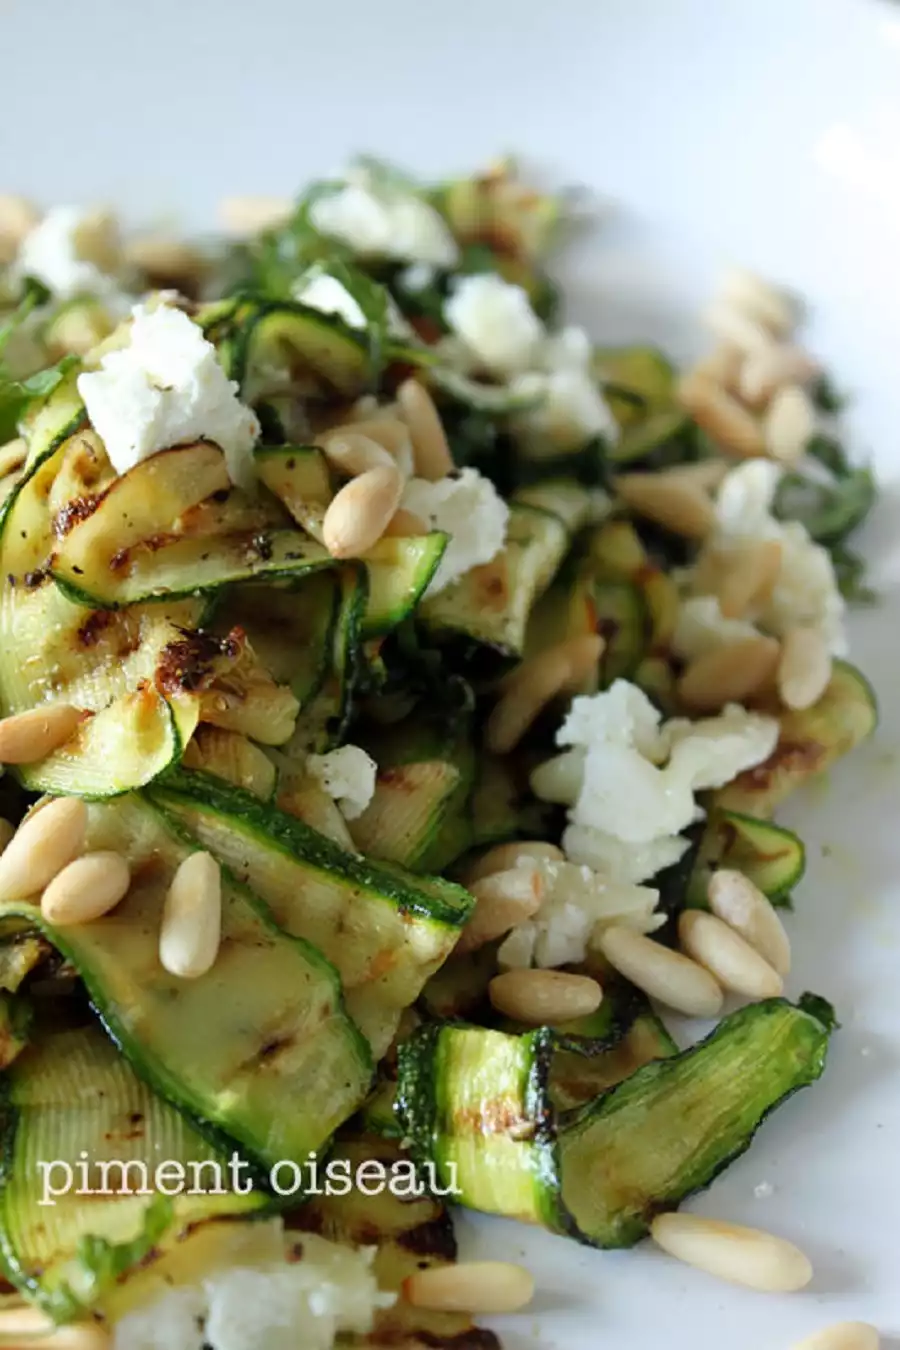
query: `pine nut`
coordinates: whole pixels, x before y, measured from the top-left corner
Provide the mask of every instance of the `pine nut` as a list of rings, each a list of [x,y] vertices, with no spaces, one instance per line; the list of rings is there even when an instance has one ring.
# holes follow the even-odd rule
[[[677,691],[682,704],[691,711],[716,712],[729,703],[743,703],[766,688],[775,677],[780,653],[779,643],[773,638],[761,636],[745,639],[716,648],[702,655],[689,664],[678,682]]]
[[[110,1333],[98,1323],[74,1323],[60,1327],[37,1307],[4,1308],[0,1313],[0,1344],[12,1347],[27,1346],[29,1350],[108,1350],[112,1343]],[[9,1339],[20,1337],[22,1341]]]
[[[692,960],[631,929],[612,926],[601,931],[597,939],[599,947],[612,966],[650,996],[676,1010],[691,1016],[715,1017],[723,1006],[722,990],[710,974]]]
[[[663,473],[641,473],[620,474],[614,481],[615,491],[624,503],[638,514],[652,520],[675,533],[691,539],[704,539],[710,531],[714,522],[714,511],[709,496],[699,487],[682,477],[672,477]]]
[[[725,458],[711,457],[702,460],[672,467],[661,472],[660,476],[669,481],[682,481],[706,492],[711,492],[719,487],[732,466]]]
[[[0,817],[0,854],[4,851],[14,836],[16,831],[15,827],[11,822],[4,818]]]
[[[684,952],[711,973],[716,980],[724,989],[752,999],[761,999],[779,996],[783,991],[783,979],[756,950],[728,925],[715,915],[699,910],[686,910],[679,916],[678,927],[679,939]]]
[[[10,261],[27,235],[36,227],[40,220],[40,213],[33,203],[19,195],[0,194],[0,238],[5,246],[3,252],[4,260]]]
[[[522,1267],[511,1263],[495,1261],[478,1261],[439,1266],[415,1272],[402,1283],[403,1298],[414,1306],[436,1311],[463,1312],[485,1315],[515,1312],[526,1306],[531,1301],[534,1291],[533,1276]]]
[[[29,764],[43,759],[67,741],[74,733],[84,716],[81,710],[68,704],[46,704],[0,720],[0,762],[8,764]]]
[[[177,868],[165,899],[160,936],[159,953],[161,963],[166,970],[182,979],[196,978],[206,973],[215,962],[221,940],[221,874],[218,862],[207,852],[194,852],[184,859]]]
[[[797,346],[774,343],[747,356],[741,368],[738,384],[738,392],[747,403],[755,407],[766,406],[780,388],[790,384],[805,386],[812,382],[820,372],[820,367],[807,352]]]
[[[769,454],[780,462],[792,464],[798,461],[804,454],[817,426],[816,411],[808,392],[795,383],[780,389],[774,396],[765,415],[763,429]]]
[[[798,626],[791,629],[784,635],[777,673],[777,684],[781,700],[786,707],[795,710],[802,710],[813,706],[822,696],[830,681],[832,672],[832,660],[826,641],[819,631],[811,627]]]
[[[377,542],[395,513],[403,490],[404,480],[396,466],[392,464],[371,469],[351,479],[337,494],[328,507],[323,522],[323,538],[329,553],[335,558],[352,558],[361,556]]]
[[[460,953],[471,951],[504,935],[519,924],[531,918],[539,909],[546,891],[546,882],[538,867],[533,863],[490,875],[472,884],[470,889],[477,902],[459,938],[455,950]]]
[[[273,196],[238,196],[223,199],[220,203],[218,213],[221,224],[230,233],[241,236],[253,235],[285,223],[291,216],[293,209],[292,203],[287,199]]]
[[[409,427],[397,417],[384,417],[357,420],[339,429],[343,432],[349,430],[363,434],[383,447],[391,456],[405,477],[412,474],[412,450]]]
[[[791,1350],[879,1350],[880,1338],[878,1331],[873,1325],[861,1322],[841,1322],[819,1330],[793,1346]]]
[[[489,995],[492,1006],[505,1015],[532,1025],[562,1023],[592,1014],[599,1007],[603,997],[600,985],[593,978],[555,970],[535,969],[510,970],[493,978],[489,986]]]
[[[0,857],[0,900],[22,899],[42,891],[61,870],[83,851],[89,814],[84,802],[77,798],[57,798],[47,802],[24,821]]]
[[[504,682],[501,696],[489,716],[485,732],[485,744],[491,753],[504,754],[512,750],[546,705],[565,690],[581,683],[596,666],[603,649],[603,640],[599,635],[590,634],[558,644],[521,663]]]
[[[384,537],[413,537],[422,536],[430,533],[430,526],[413,512],[401,507],[394,514],[384,532]]]
[[[812,1267],[804,1253],[787,1241],[763,1231],[688,1214],[667,1213],[656,1216],[651,1226],[651,1235],[658,1245],[673,1257],[724,1280],[764,1292],[792,1292],[804,1288],[812,1278]]]
[[[416,379],[408,378],[398,388],[397,397],[401,412],[409,428],[413,444],[415,471],[417,476],[435,482],[447,476],[455,467],[443,424],[433,399],[427,389]]]
[[[739,618],[769,598],[779,575],[782,557],[782,546],[779,540],[765,540],[745,546],[723,559],[717,591],[721,613],[725,618]]]
[[[736,347],[744,353],[749,353],[763,349],[771,342],[771,334],[763,324],[739,306],[724,299],[719,299],[709,306],[704,316],[707,326],[721,342]]]
[[[581,748],[574,748],[563,752],[539,765],[532,771],[529,781],[532,792],[541,800],[561,805],[572,806],[578,798],[584,778],[585,753]]]
[[[721,449],[734,456],[744,458],[765,456],[766,444],[761,425],[756,418],[733,397],[714,382],[701,376],[687,375],[679,385],[679,398],[682,405],[697,423]]]
[[[796,325],[797,315],[795,307],[787,295],[764,279],[744,268],[731,267],[727,270],[721,282],[720,294],[726,302],[755,319],[766,328],[779,336],[790,331]]]
[[[691,375],[712,381],[726,390],[731,390],[735,385],[740,374],[745,357],[741,348],[727,343],[722,343],[693,367],[690,373]]]
[[[62,926],[86,923],[98,918],[109,912],[123,899],[130,885],[130,873],[127,861],[120,854],[110,851],[99,851],[86,854],[70,863],[57,874],[44,891],[41,900],[41,909],[48,921]]]
[[[565,856],[562,850],[552,843],[543,841],[514,841],[494,846],[473,863],[466,873],[464,884],[470,887],[476,882],[496,873],[515,868],[522,861],[563,861]]]
[[[320,438],[320,443],[327,459],[338,471],[348,477],[353,477],[378,467],[396,465],[393,457],[378,441],[354,428],[350,430],[330,431]]]
[[[203,275],[206,269],[205,258],[194,248],[180,240],[163,236],[149,236],[130,241],[125,250],[126,260],[154,281],[161,281],[169,284],[196,283]]]
[[[733,869],[723,868],[714,871],[708,883],[707,895],[712,913],[730,927],[759,952],[768,964],[782,977],[789,975],[791,964],[790,941],[779,916],[766,895],[745,874]]]

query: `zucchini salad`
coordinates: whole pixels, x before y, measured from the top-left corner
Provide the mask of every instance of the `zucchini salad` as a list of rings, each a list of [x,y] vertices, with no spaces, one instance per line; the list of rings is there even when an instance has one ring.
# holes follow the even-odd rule
[[[790,987],[790,905],[802,902],[803,841],[772,820],[781,801],[873,732],[877,713],[867,680],[846,658],[845,607],[868,598],[861,561],[847,544],[876,495],[871,473],[844,453],[833,386],[795,336],[802,316],[792,297],[744,271],[728,274],[708,313],[709,355],[681,372],[654,345],[598,348],[583,329],[564,325],[547,262],[570,226],[566,200],[527,189],[507,161],[476,177],[427,186],[364,158],[290,202],[239,199],[222,204],[227,234],[200,247],[171,237],[125,238],[110,213],[0,199],[0,1132],[0,1344],[88,1350],[332,1350],[331,1345],[497,1347],[472,1317],[523,1309],[534,1291],[529,1271],[504,1261],[456,1263],[453,1207],[512,1217],[597,1249],[631,1247],[649,1236],[673,1257],[759,1290],[801,1289],[813,1274],[807,1257],[783,1238],[676,1212],[746,1149],[769,1112],[822,1074],[836,1017],[825,997]]]

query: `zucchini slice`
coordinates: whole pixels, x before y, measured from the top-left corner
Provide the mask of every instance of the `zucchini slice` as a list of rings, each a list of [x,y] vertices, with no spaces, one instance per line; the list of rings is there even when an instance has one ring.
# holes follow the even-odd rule
[[[313,944],[337,967],[346,993],[348,1010],[371,1044],[376,1057],[383,1055],[396,1030],[401,1011],[416,1000],[425,982],[449,955],[473,903],[468,891],[435,877],[426,881],[348,853],[298,820],[219,781],[199,776],[182,775],[153,789],[153,799],[263,899],[280,928]]]
[[[791,893],[802,877],[805,867],[805,850],[802,840],[794,833],[769,821],[732,811],[717,809],[711,813],[702,836],[685,903],[693,907],[707,908],[706,892],[710,877],[716,868],[733,868],[745,874],[777,905],[789,906]]]
[[[351,328],[339,318],[288,300],[249,300],[239,304],[226,324],[227,338],[213,337],[230,377],[238,382],[243,397],[250,402],[269,392],[295,388],[299,391],[351,398],[364,391],[370,379],[371,365],[364,331]]]
[[[325,512],[334,495],[334,489],[327,461],[322,451],[314,446],[262,446],[256,448],[254,460],[260,480],[280,500],[291,516],[308,533],[322,543],[322,524]]]
[[[771,756],[756,768],[746,771],[713,795],[714,805],[723,809],[760,817],[768,817],[778,804],[805,781],[821,773],[871,734],[877,723],[878,712],[874,691],[859,670],[845,661],[835,660],[831,680],[822,696],[814,706],[804,711],[782,711],[780,715],[781,729],[779,740]]]
[[[253,1163],[266,1167],[283,1158],[303,1163],[309,1152],[317,1152],[367,1095],[373,1068],[369,1047],[346,1012],[337,971],[313,946],[279,929],[262,902],[227,873],[223,875],[222,943],[213,969],[199,979],[179,980],[159,965],[158,940],[163,903],[174,869],[195,847],[177,834],[150,804],[132,795],[90,807],[87,849],[120,851],[129,861],[133,882],[123,902],[111,913],[88,924],[61,928],[48,923],[37,906],[24,901],[0,905],[0,921],[8,930],[37,929],[75,966],[106,1026],[140,1076],[219,1143],[222,1135],[233,1138]]]
[[[214,1218],[255,1213],[272,1203],[258,1190],[243,1195],[229,1190],[229,1163],[181,1115],[151,1091],[95,1023],[82,1028],[41,1035],[3,1076],[0,1121],[4,1163],[0,1200],[0,1259],[5,1273],[20,1291],[59,1322],[85,1316],[112,1286],[143,1265],[183,1229]],[[178,1170],[189,1185],[169,1198],[152,1188],[156,1168],[163,1161],[167,1166],[166,1184],[177,1184]],[[90,1196],[74,1193],[79,1186],[91,1189]],[[216,1185],[214,1164],[220,1169],[221,1184]],[[68,1177],[73,1189],[61,1194]],[[49,1206],[44,1196],[56,1192]]]
[[[608,451],[611,460],[620,463],[641,459],[672,441],[690,424],[687,415],[676,403],[676,372],[665,356],[656,348],[638,345],[624,348],[598,349],[594,356],[595,369],[605,385],[605,396],[620,429],[619,439]]]
[[[614,1086],[622,1082],[647,1064],[676,1054],[679,1049],[662,1022],[650,1008],[646,1008],[638,1013],[618,1043],[598,1053],[587,1053],[583,1050],[561,1048],[553,1057],[549,1088],[551,1099],[558,1110],[569,1110],[583,1106]]]
[[[579,1109],[558,1115],[551,1093],[555,1036],[549,1027],[520,1036],[456,1024],[420,1027],[400,1049],[396,1109],[404,1133],[417,1157],[432,1162],[443,1185],[455,1180],[465,1204],[489,1212],[536,1221],[595,1247],[628,1247],[645,1235],[654,1213],[671,1208],[707,1184],[748,1147],[761,1122],[780,1102],[821,1075],[834,1019],[830,1006],[816,996],[804,995],[796,1006],[782,999],[765,1000],[726,1017],[708,1038],[684,1052],[653,1060]],[[657,1034],[656,1046],[666,1053],[667,1042]]]
[[[271,799],[275,790],[277,773],[275,765],[263,750],[242,734],[203,724],[197,730],[185,750],[182,762],[185,768],[202,772],[219,778],[264,800]]]

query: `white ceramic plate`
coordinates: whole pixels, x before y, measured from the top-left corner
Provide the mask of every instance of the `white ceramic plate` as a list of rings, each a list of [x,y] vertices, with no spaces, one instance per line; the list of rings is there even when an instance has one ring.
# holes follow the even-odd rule
[[[811,987],[835,1000],[843,1023],[824,1083],[798,1097],[765,1126],[751,1152],[692,1207],[705,1213],[769,1227],[798,1241],[815,1260],[816,1281],[800,1296],[761,1296],[720,1285],[648,1249],[605,1256],[507,1224],[461,1220],[467,1250],[524,1259],[541,1286],[533,1313],[503,1326],[509,1350],[535,1344],[569,1350],[605,1345],[621,1350],[777,1350],[819,1326],[844,1317],[871,1320],[900,1348],[900,824],[900,719],[896,671],[900,648],[898,476],[900,469],[900,9],[885,0],[458,0],[443,5],[412,0],[332,0],[319,6],[280,0],[0,0],[3,64],[2,185],[49,201],[117,200],[137,219],[165,219],[177,211],[193,226],[210,225],[220,194],[292,191],[303,178],[332,169],[356,148],[380,152],[427,174],[472,166],[498,150],[522,149],[559,181],[591,185],[603,207],[599,228],[566,261],[572,312],[605,338],[655,338],[684,353],[697,345],[693,317],[720,262],[740,259],[797,288],[813,303],[810,339],[854,395],[853,430],[860,453],[872,455],[884,483],[883,500],[866,541],[883,604],[853,622],[853,656],[875,681],[883,707],[879,735],[784,816],[809,843],[809,872],[796,898],[794,994]]]

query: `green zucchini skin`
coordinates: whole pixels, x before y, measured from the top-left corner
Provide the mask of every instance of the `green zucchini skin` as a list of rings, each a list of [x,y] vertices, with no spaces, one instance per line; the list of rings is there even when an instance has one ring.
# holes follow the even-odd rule
[[[199,774],[181,774],[153,788],[152,800],[262,897],[279,927],[314,944],[335,966],[346,990],[347,1007],[379,1057],[394,1036],[401,1011],[416,1001],[426,981],[450,954],[474,902],[466,890],[440,878],[420,878],[396,867],[351,854],[292,816],[218,780]]]
[[[602,1079],[599,1096],[574,1110],[558,1112],[554,1101],[553,1062],[560,1043],[550,1027],[521,1036],[457,1024],[420,1027],[399,1050],[396,1112],[404,1135],[419,1158],[433,1162],[442,1177],[455,1177],[464,1204],[489,1212],[531,1220],[596,1247],[629,1247],[645,1235],[654,1214],[674,1207],[708,1184],[748,1147],[761,1123],[784,1099],[821,1076],[834,1019],[830,1006],[814,995],[804,995],[797,1006],[778,998],[751,1005],[725,1018],[708,1038],[678,1055],[663,1031],[654,1033],[649,1052],[658,1056],[611,1088]]]
[[[749,877],[776,906],[790,907],[792,889],[801,881],[805,868],[805,847],[802,840],[793,832],[772,822],[735,811],[716,809],[711,812],[701,840],[686,896],[687,906],[699,908],[709,907],[706,895],[709,879],[716,868],[734,868]]]
[[[475,1026],[435,1024],[418,1029],[398,1050],[398,1082],[394,1108],[409,1149],[421,1161],[432,1161],[442,1186],[456,1188],[455,1200],[471,1208],[541,1224],[559,1233],[574,1233],[561,1199],[560,1159],[554,1113],[549,1095],[549,1080],[555,1035],[546,1027],[516,1038]]]
[[[184,1229],[210,1220],[256,1214],[272,1206],[272,1201],[258,1189],[244,1195],[229,1191],[228,1158],[214,1149],[181,1114],[157,1096],[141,1081],[96,1022],[77,1029],[40,1035],[0,1080],[0,1143],[4,1160],[0,1191],[0,1259],[5,1273],[21,1292],[59,1322],[85,1317],[112,1285],[153,1261]],[[155,1166],[163,1160],[183,1165],[217,1162],[222,1168],[224,1194],[195,1194],[186,1190],[167,1199],[162,1193],[125,1195],[118,1185],[118,1171],[110,1171],[110,1196],[59,1194],[50,1210],[41,1204],[44,1182],[34,1160],[53,1160],[71,1167],[76,1186],[82,1184],[79,1163],[86,1156],[92,1169],[101,1161],[145,1164],[152,1179]],[[63,1183],[61,1170],[48,1177],[56,1189]],[[89,1174],[88,1185],[103,1185],[102,1175]]]
[[[261,900],[223,869],[221,946],[214,967],[198,980],[180,980],[162,969],[157,955],[163,901],[176,866],[196,847],[147,801],[132,795],[90,807],[87,850],[113,849],[125,855],[131,867],[132,887],[115,911],[89,924],[60,927],[49,924],[35,904],[15,901],[0,905],[0,925],[7,931],[38,930],[75,966],[102,1021],[137,1073],[218,1145],[230,1138],[261,1171],[284,1158],[300,1164],[326,1145],[337,1127],[355,1111],[368,1093],[374,1069],[370,1048],[347,1012],[338,972],[314,946],[279,929]]]

